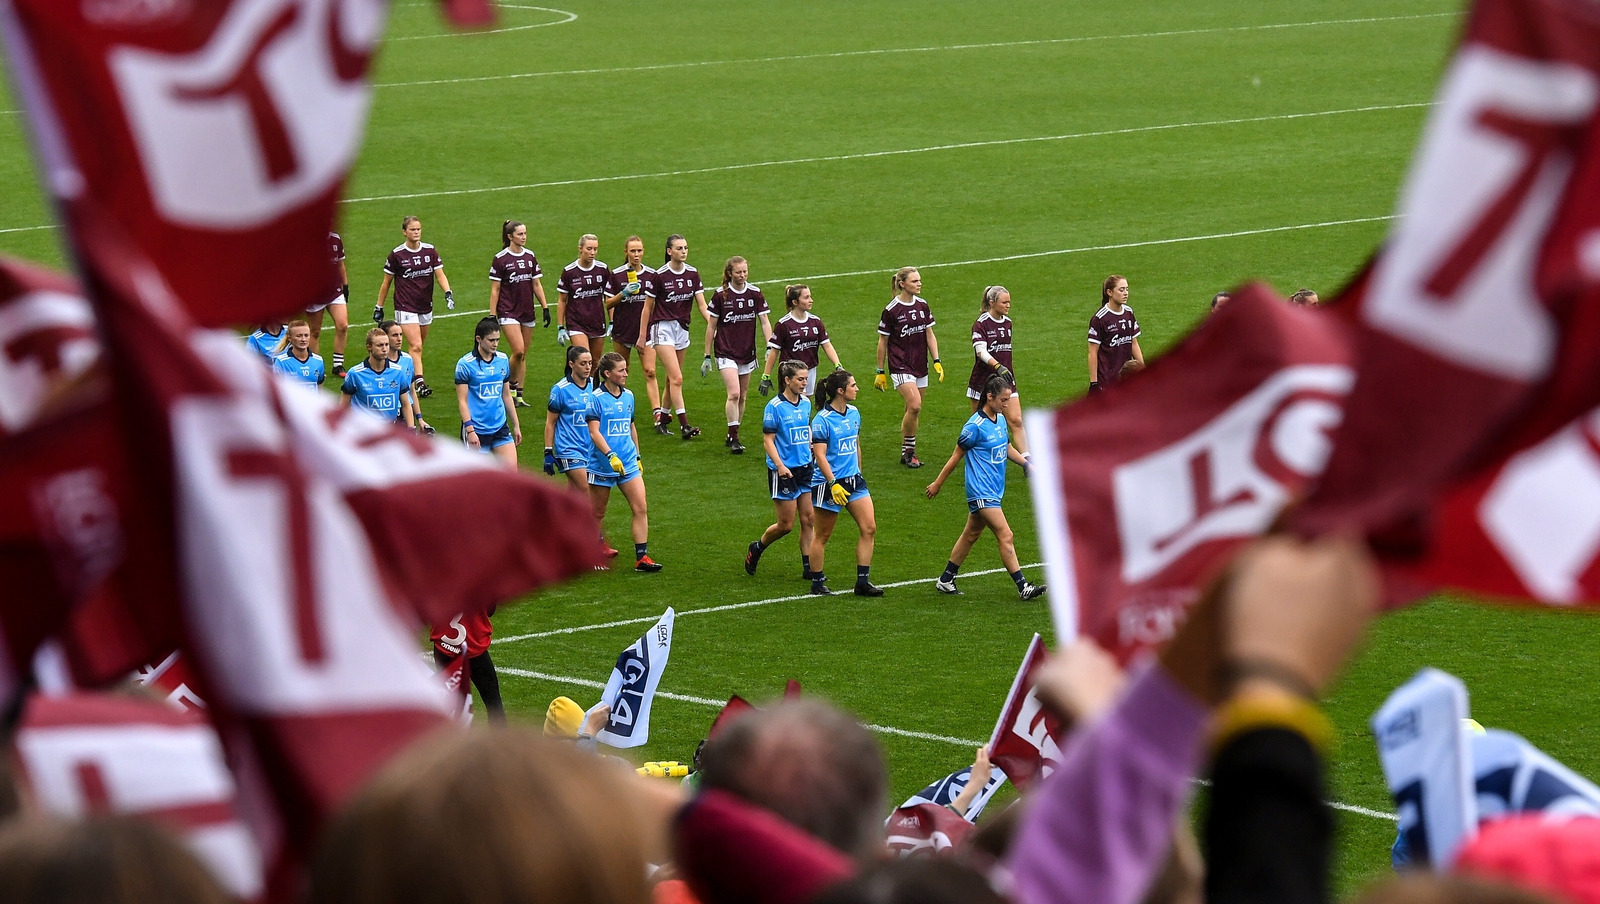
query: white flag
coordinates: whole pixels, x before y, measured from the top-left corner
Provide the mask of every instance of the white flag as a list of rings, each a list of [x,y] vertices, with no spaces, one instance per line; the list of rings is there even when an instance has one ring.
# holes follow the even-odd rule
[[[1400,830],[1413,862],[1446,869],[1460,845],[1477,833],[1477,810],[1471,750],[1461,727],[1468,714],[1466,688],[1459,679],[1436,669],[1425,668],[1391,695],[1371,720],[1387,784],[1399,810]]]
[[[598,741],[616,748],[631,748],[644,745],[648,741],[650,711],[657,688],[670,656],[676,611],[669,607],[659,621],[619,656],[600,701],[611,706],[609,721],[596,737]]]

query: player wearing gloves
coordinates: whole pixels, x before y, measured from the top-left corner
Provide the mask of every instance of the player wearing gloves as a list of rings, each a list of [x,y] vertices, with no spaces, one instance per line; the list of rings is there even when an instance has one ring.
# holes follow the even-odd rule
[[[975,354],[975,362],[969,378],[967,393],[974,413],[981,407],[983,387],[989,376],[998,374],[1012,386],[1013,393],[1004,411],[1014,444],[1026,458],[1029,453],[1022,421],[1020,397],[1012,367],[1012,323],[1009,317],[1012,296],[1003,286],[991,286],[984,289],[979,316],[972,327],[972,342]]]
[[[598,386],[589,397],[589,407],[586,416],[591,447],[587,472],[591,504],[597,521],[603,523],[612,487],[620,488],[631,509],[636,571],[649,573],[660,572],[663,566],[653,561],[648,553],[648,520],[646,495],[636,429],[633,422],[634,395],[625,388],[628,376],[627,360],[617,353],[609,353],[600,358]]]
[[[696,307],[705,317],[707,309],[699,272],[687,263],[688,245],[683,236],[675,234],[666,239],[664,266],[652,273],[645,289],[646,300],[642,316],[643,325],[639,345],[651,347],[651,354],[641,357],[646,381],[654,383],[657,365],[667,376],[667,388],[660,407],[653,412],[657,433],[670,436],[672,415],[677,417],[682,438],[688,440],[700,435],[700,430],[689,423],[683,393],[683,372],[687,350],[691,343],[689,332],[692,312]]]
[[[641,319],[645,303],[645,290],[649,277],[654,271],[643,263],[644,244],[641,238],[635,234],[625,241],[625,263],[611,271],[607,283],[605,305],[611,321],[611,350],[627,359],[638,342],[642,330]],[[652,408],[659,408],[659,395],[654,383],[649,386]],[[640,346],[641,360],[648,346]]]
[[[892,281],[895,294],[881,315],[878,331],[877,364],[874,387],[883,392],[892,385],[905,401],[905,411],[901,426],[902,433],[901,464],[911,468],[920,468],[923,464],[915,455],[916,437],[921,411],[923,390],[928,387],[929,357],[932,356],[932,368],[942,383],[944,374],[934,330],[935,321],[927,302],[919,294],[922,284],[918,270],[906,266],[894,274]]]
[[[1138,342],[1141,330],[1128,301],[1129,293],[1128,281],[1120,275],[1111,275],[1102,284],[1102,307],[1092,316],[1088,330],[1088,369],[1091,381],[1089,388],[1091,393],[1105,389],[1119,380],[1130,360],[1137,361],[1140,369],[1144,364],[1144,357]]]
[[[969,510],[966,526],[955,544],[945,569],[935,585],[939,593],[959,594],[955,581],[956,572],[986,527],[993,532],[998,543],[1001,560],[1023,600],[1035,599],[1046,592],[1045,584],[1036,585],[1025,580],[1016,554],[1013,535],[1001,507],[1005,489],[1007,460],[1012,461],[1027,469],[1027,459],[1011,445],[1007,423],[1002,413],[1012,393],[1010,385],[999,375],[992,375],[984,382],[982,406],[963,427],[952,455],[937,477],[924,491],[927,498],[934,499],[957,464],[965,459],[965,487]]]
[[[810,550],[813,532],[813,512],[811,497],[814,470],[811,445],[811,400],[803,393],[809,371],[802,362],[790,360],[778,366],[782,387],[779,395],[766,404],[763,416],[763,444],[766,450],[770,493],[776,510],[776,522],[768,526],[759,539],[749,544],[745,561],[746,574],[754,575],[765,549],[793,530],[797,514],[800,522],[800,545],[803,579],[812,581]]]
[[[522,396],[526,369],[526,356],[539,315],[534,306],[535,298],[542,311],[543,326],[548,327],[552,317],[541,283],[542,272],[536,255],[526,247],[527,231],[525,224],[514,220],[505,220],[502,227],[502,250],[496,254],[489,268],[491,312],[497,316],[510,352],[511,384],[516,407],[530,407]]]
[[[605,300],[611,272],[606,263],[596,260],[599,244],[597,236],[586,234],[580,238],[578,258],[564,268],[558,280],[557,325],[557,342],[563,346],[570,344],[588,349],[592,354],[604,352],[600,342],[607,333]]]
[[[349,289],[344,246],[341,236],[330,231],[328,239],[330,258],[336,274],[334,284],[329,287],[331,300],[306,307],[306,320],[311,332],[311,347],[320,351],[320,337],[324,310],[329,313],[334,324],[334,331],[331,372],[334,376],[342,378],[346,372],[344,361],[348,332],[348,311]]]
[[[787,312],[774,327],[768,339],[766,359],[758,390],[763,397],[769,395],[772,388],[772,371],[777,362],[793,360],[805,364],[808,369],[807,396],[814,395],[820,363],[820,352],[825,352],[837,370],[841,365],[822,320],[813,313],[813,298],[809,287],[802,283],[785,287],[785,303]]]
[[[500,331],[497,318],[490,316],[481,319],[475,329],[473,350],[458,360],[454,375],[458,408],[461,417],[463,441],[471,448],[492,454],[509,470],[517,469],[516,445],[520,445],[522,434],[509,383],[509,362],[507,356],[498,350]]]
[[[588,488],[588,468],[592,445],[588,430],[589,397],[595,392],[592,378],[593,358],[587,349],[573,346],[567,350],[565,376],[552,387],[549,396],[545,429],[544,472],[552,476],[559,472],[566,475],[570,488],[582,492]],[[616,550],[608,549],[608,555],[615,556]]]
[[[860,391],[857,382],[849,371],[835,370],[822,380],[816,399],[818,413],[812,422],[811,439],[815,465],[820,471],[824,482],[813,487],[814,537],[810,548],[813,595],[835,595],[825,584],[825,547],[835,527],[840,510],[848,510],[860,530],[856,550],[855,595],[874,597],[883,596],[883,590],[870,582],[870,569],[876,528],[874,506],[861,470],[860,413],[852,403]]]
[[[725,406],[727,433],[725,444],[732,454],[742,454],[746,448],[739,442],[739,429],[747,404],[750,376],[756,365],[756,326],[759,321],[764,345],[770,343],[773,333],[769,318],[767,302],[760,290],[748,282],[749,265],[743,257],[734,256],[725,265],[723,283],[708,305],[704,357],[701,369],[702,378],[714,368],[720,371],[727,395]]]
[[[420,403],[412,389],[414,374],[412,369],[414,365],[410,357],[404,354],[403,335],[398,323],[392,320],[386,320],[379,324],[379,328],[385,331],[389,339],[389,347],[388,358],[392,365],[399,369],[406,389],[401,399],[401,404],[412,412],[416,430],[425,435],[434,435],[435,429],[423,419]]]
[[[413,390],[419,398],[428,398],[432,393],[424,378],[423,351],[428,330],[433,318],[433,289],[436,282],[444,291],[448,310],[454,308],[453,294],[443,268],[442,259],[433,245],[421,242],[422,225],[418,217],[406,216],[401,223],[405,241],[390,252],[384,266],[384,274],[373,316],[375,323],[382,321],[385,300],[392,284],[395,291],[395,320],[401,325],[414,367]]]

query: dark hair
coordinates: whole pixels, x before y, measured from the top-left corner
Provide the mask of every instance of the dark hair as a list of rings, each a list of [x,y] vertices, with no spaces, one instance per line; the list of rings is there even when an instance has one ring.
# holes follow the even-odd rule
[[[981,404],[988,401],[991,397],[996,397],[1011,386],[1008,381],[997,373],[991,373],[984,381],[982,392],[983,398]]]
[[[597,372],[601,379],[619,366],[626,362],[626,357],[615,352],[610,352],[601,356],[598,363]]]
[[[981,313],[986,313],[990,311],[991,307],[1001,294],[1010,294],[1004,286],[996,285],[986,287],[983,293],[980,309]]]
[[[25,819],[12,820],[0,835],[0,884],[8,900],[70,904],[97,904],[114,901],[130,904],[226,904],[231,900],[212,875],[180,841],[150,823],[122,817],[69,821]]]
[[[725,288],[731,285],[732,272],[735,265],[741,263],[747,263],[746,259],[737,255],[729,258],[725,265],[722,284]]]
[[[392,319],[381,320],[377,325],[377,327],[387,333],[392,328],[399,325],[397,321]]]
[[[825,406],[830,405],[837,394],[846,389],[853,376],[850,372],[841,368],[835,370],[819,381],[813,404],[814,409],[819,411]]]
[[[589,350],[583,346],[574,344],[568,348],[565,356],[566,360],[565,369],[565,377],[570,380],[572,376],[572,368],[574,363],[584,354],[590,354]]]
[[[925,855],[876,862],[851,878],[833,885],[813,899],[814,904],[1004,904],[1005,900],[980,872],[951,858]]]
[[[504,221],[502,228],[502,240],[504,248],[508,248],[512,235],[516,229],[525,225],[519,221],[508,219]]]
[[[785,299],[786,309],[791,310],[797,305],[802,293],[810,290],[807,284],[793,284],[785,287]]]
[[[415,222],[420,223],[420,218],[413,215],[408,215],[403,217],[402,222],[402,230],[408,228],[411,223]]]
[[[677,241],[686,241],[684,236],[676,233],[668,236],[665,243],[664,258],[664,263],[670,262],[670,249],[673,243]]]
[[[883,853],[887,782],[882,753],[872,735],[853,718],[817,698],[800,698],[740,715],[709,740],[702,754],[701,787],[721,789],[769,810],[835,848],[864,861],[874,860]]]
[[[916,267],[907,266],[899,269],[892,277],[892,284],[893,290],[897,295],[903,288],[903,284],[906,277],[911,273],[917,271]]]
[[[1315,291],[1309,288],[1302,287],[1290,296],[1289,300],[1292,304],[1299,305],[1305,305],[1309,303],[1309,299],[1317,295]]]
[[[474,330],[474,339],[471,354],[477,355],[477,340],[494,333],[500,332],[500,326],[496,317],[491,315],[481,318],[477,323]]]
[[[1102,305],[1108,304],[1110,293],[1118,281],[1125,281],[1126,278],[1120,275],[1114,274],[1109,276],[1103,281],[1102,290]]]
[[[796,375],[799,371],[811,369],[805,363],[792,359],[780,362],[779,367],[779,371],[780,381],[786,381]]]
[[[1216,310],[1224,299],[1231,300],[1231,293],[1224,291],[1215,294],[1211,299],[1210,308],[1212,311]]]

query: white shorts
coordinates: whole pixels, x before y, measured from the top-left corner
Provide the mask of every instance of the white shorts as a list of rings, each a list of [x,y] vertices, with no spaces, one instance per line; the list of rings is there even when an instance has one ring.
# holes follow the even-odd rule
[[[669,345],[680,351],[688,348],[691,343],[688,331],[682,324],[676,321],[663,321],[652,324],[649,328],[648,343],[651,347]]]
[[[431,312],[421,314],[403,311],[396,311],[395,319],[398,324],[404,325],[415,324],[425,326],[430,325],[434,316]]]
[[[716,367],[720,370],[736,369],[739,376],[749,375],[755,369],[757,361],[753,360],[746,364],[739,364],[730,359],[718,357],[715,360]]]
[[[503,326],[520,325],[527,328],[535,328],[539,325],[537,321],[524,322],[520,321],[513,317],[498,317],[499,324]]]
[[[805,390],[805,394],[808,398],[814,396],[816,392],[818,368],[812,368],[808,370],[808,376]]]
[[[342,292],[336,293],[331,301],[320,304],[308,306],[305,310],[308,313],[317,313],[322,311],[332,305],[345,305],[346,301]]]
[[[926,376],[916,377],[909,374],[903,374],[895,373],[890,375],[892,386],[897,389],[903,384],[914,383],[918,389],[924,389],[928,387],[930,379]]]
[[[966,390],[966,396],[975,401],[982,401],[982,393],[969,387]],[[1011,397],[1014,400],[1020,400],[1020,393],[1014,390]]]

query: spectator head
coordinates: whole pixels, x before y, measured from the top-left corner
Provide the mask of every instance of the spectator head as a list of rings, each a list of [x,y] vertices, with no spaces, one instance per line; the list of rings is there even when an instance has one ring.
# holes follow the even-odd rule
[[[177,839],[148,823],[125,818],[105,818],[76,822],[25,819],[12,822],[0,834],[0,885],[6,900],[27,904],[227,904],[230,900],[209,872]]]
[[[1292,295],[1289,300],[1293,304],[1299,306],[1309,306],[1314,307],[1319,305],[1320,303],[1317,293],[1309,288],[1301,288]]]
[[[1212,298],[1210,304],[1210,311],[1214,313],[1231,300],[1231,294],[1227,292],[1218,292]]]
[[[1003,904],[1004,900],[982,874],[948,858],[912,857],[874,864],[855,876],[824,891],[814,899],[814,904]]]
[[[1124,363],[1119,372],[1119,378],[1126,378],[1132,374],[1136,373],[1145,369],[1145,363],[1135,358],[1131,358]]]
[[[569,739],[576,738],[579,728],[584,720],[585,712],[576,702],[565,696],[560,696],[552,700],[548,706],[544,722],[543,733],[545,737]]]
[[[594,904],[648,904],[643,843],[623,773],[602,759],[520,729],[447,733],[408,750],[382,771],[324,833],[312,867],[310,904],[434,904],[451,901],[497,904],[582,901]]]
[[[887,808],[887,777],[881,752],[871,734],[853,718],[816,698],[789,700],[738,717],[708,742],[702,755],[701,788],[718,788],[769,810],[839,850],[866,862],[884,856],[883,816]]]

